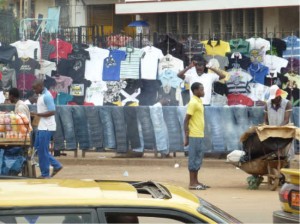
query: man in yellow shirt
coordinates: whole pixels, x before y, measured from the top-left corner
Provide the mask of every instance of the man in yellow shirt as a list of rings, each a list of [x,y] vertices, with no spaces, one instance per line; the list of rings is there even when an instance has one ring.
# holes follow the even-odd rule
[[[184,125],[185,137],[184,145],[189,147],[188,167],[190,179],[189,185],[189,189],[194,190],[204,190],[209,187],[198,181],[198,172],[201,167],[204,155],[204,129],[205,125],[204,118],[204,108],[201,97],[205,96],[204,95],[204,88],[202,84],[198,82],[192,84],[191,88],[193,95],[188,104],[186,116],[184,121]]]

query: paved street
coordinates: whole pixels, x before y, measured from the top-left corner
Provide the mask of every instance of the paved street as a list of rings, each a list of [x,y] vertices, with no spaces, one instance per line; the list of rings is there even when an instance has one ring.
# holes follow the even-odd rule
[[[201,181],[212,187],[204,191],[194,191],[192,192],[216,205],[245,223],[272,223],[272,211],[280,209],[277,191],[269,191],[266,183],[262,183],[259,190],[248,190],[246,180],[249,175],[222,160],[206,158],[199,175]],[[96,179],[139,180],[145,181],[151,180],[170,183],[187,188],[188,186],[188,174],[186,166],[187,159],[183,155],[179,155],[175,158],[165,159],[154,158],[153,154],[146,154],[144,158],[122,159],[112,158],[113,153],[87,153],[85,158],[81,158],[80,154],[78,158],[74,158],[74,153],[67,152],[67,156],[58,157],[60,161],[64,164],[64,169],[55,177],[59,178]],[[179,164],[178,169],[173,165]]]

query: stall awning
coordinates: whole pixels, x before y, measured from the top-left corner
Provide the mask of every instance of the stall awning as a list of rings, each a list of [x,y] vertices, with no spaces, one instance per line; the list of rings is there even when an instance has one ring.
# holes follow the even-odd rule
[[[117,3],[115,9],[115,14],[131,14],[154,13],[176,12],[191,11],[200,11],[219,10],[253,8],[281,7],[295,6],[299,6],[299,0],[263,0],[231,0],[227,1],[223,0],[203,0],[169,1],[162,1],[150,2],[139,2]]]

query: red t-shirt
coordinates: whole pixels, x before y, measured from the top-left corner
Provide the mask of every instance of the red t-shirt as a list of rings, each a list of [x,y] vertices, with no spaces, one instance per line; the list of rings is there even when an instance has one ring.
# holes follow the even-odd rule
[[[54,39],[49,42],[49,44],[53,45],[55,47],[55,51],[50,54],[49,58],[52,59],[58,59],[62,58],[67,59],[69,54],[71,53],[73,48],[72,49],[72,44],[69,43],[65,41],[58,39]]]

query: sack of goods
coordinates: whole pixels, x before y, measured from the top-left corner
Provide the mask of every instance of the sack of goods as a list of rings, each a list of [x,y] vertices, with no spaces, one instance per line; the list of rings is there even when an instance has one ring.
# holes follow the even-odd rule
[[[19,114],[12,112],[7,113],[5,112],[0,112],[0,141],[13,140],[20,140],[30,139],[30,133],[32,130],[32,128],[28,119],[25,114]]]
[[[245,155],[245,152],[241,150],[233,150],[232,152],[227,155],[227,162],[238,162],[240,161],[241,157]]]

